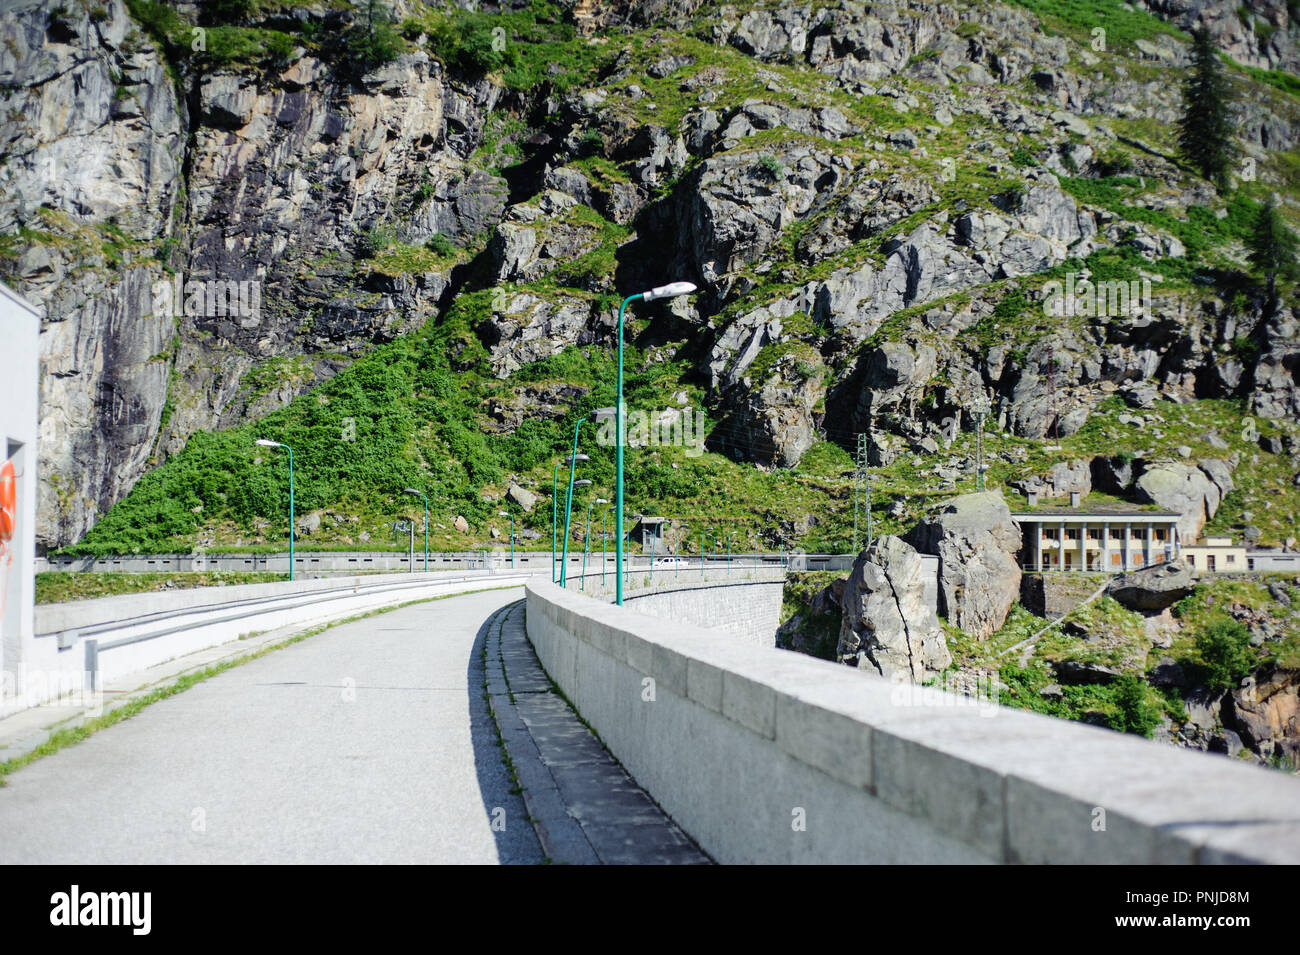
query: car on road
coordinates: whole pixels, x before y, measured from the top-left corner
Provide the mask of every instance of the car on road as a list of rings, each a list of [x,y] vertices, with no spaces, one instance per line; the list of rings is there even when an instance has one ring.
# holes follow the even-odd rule
[[[676,557],[663,557],[653,559],[653,567],[658,568],[667,568],[684,567],[688,565],[687,559]]]

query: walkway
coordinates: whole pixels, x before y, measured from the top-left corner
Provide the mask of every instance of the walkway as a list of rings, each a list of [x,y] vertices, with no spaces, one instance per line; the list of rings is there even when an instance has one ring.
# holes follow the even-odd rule
[[[595,773],[557,802],[558,791],[541,785],[551,774],[508,695],[489,708],[484,689],[500,685],[501,624],[522,640],[520,588],[471,594],[418,604],[338,626],[214,676],[70,747],[12,773],[0,793],[0,863],[537,863],[548,860],[576,862],[698,861],[703,858],[625,774]],[[596,755],[618,768],[559,698],[546,693],[550,715],[580,732],[541,740],[551,760],[591,769]],[[614,827],[600,832],[602,852],[596,853],[574,819],[591,819],[591,806],[626,811],[630,795],[642,812],[602,818]],[[503,755],[497,721],[502,720],[520,782],[531,780],[529,807]],[[525,641],[511,652],[519,666],[537,663]],[[482,650],[491,638],[493,662],[485,675]],[[531,679],[545,681],[538,667]]]

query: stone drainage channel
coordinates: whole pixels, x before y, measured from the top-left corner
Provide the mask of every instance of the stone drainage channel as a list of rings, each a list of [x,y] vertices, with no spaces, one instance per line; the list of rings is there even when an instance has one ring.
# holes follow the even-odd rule
[[[507,765],[512,771],[545,854],[551,862],[573,864],[707,864],[712,862],[665,812],[643,791],[574,712],[542,668],[525,633],[525,602],[521,600],[498,610],[489,621],[483,650],[485,691],[501,739]]]

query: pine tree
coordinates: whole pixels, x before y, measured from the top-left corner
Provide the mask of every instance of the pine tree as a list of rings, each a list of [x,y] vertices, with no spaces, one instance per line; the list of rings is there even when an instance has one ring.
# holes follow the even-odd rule
[[[1276,281],[1279,275],[1287,279],[1300,278],[1300,265],[1297,261],[1297,252],[1300,242],[1295,234],[1286,224],[1277,207],[1274,199],[1270,198],[1260,212],[1248,242],[1248,261],[1255,270],[1264,275],[1267,283],[1267,294],[1270,307],[1276,302]]]
[[[1194,32],[1193,61],[1190,75],[1183,86],[1184,112],[1179,124],[1179,146],[1182,153],[1205,177],[1223,188],[1227,183],[1227,174],[1236,152],[1233,142],[1233,127],[1228,105],[1228,89],[1218,52],[1207,31],[1202,29]]]

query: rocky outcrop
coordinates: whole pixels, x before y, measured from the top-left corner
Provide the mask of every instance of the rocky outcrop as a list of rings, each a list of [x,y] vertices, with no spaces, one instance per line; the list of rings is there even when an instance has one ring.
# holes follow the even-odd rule
[[[1246,678],[1241,686],[1233,690],[1224,701],[1223,722],[1238,733],[1243,743],[1262,756],[1283,758],[1293,766],[1300,767],[1300,671],[1271,667],[1259,671]]]
[[[1186,544],[1197,540],[1204,524],[1214,516],[1225,493],[1231,491],[1233,485],[1229,470],[1224,462],[1219,461],[1209,465],[1209,473],[1201,468],[1175,463],[1158,463],[1147,466],[1133,484],[1137,499],[1181,514],[1177,526],[1180,540]]]
[[[985,639],[1001,627],[1011,607],[1019,596],[1022,573],[1015,556],[1021,547],[1021,534],[1000,492],[989,491],[960,496],[948,501],[934,514],[921,521],[906,538],[919,552],[938,556],[939,611],[949,622],[979,639]]]
[[[1194,579],[1192,569],[1181,562],[1168,562],[1116,577],[1107,586],[1107,594],[1129,609],[1149,614],[1159,613],[1190,594],[1194,588]]]
[[[925,599],[921,557],[917,552],[900,538],[887,536],[876,539],[856,560],[842,598],[843,614],[837,656],[841,662],[873,671],[887,678],[920,682],[950,666],[951,659],[939,621]]]

